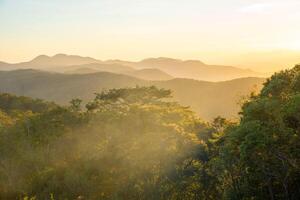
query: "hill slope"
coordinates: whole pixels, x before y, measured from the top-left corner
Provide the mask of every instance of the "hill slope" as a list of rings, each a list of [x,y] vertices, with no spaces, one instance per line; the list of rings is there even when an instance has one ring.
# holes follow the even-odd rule
[[[146,80],[169,80],[173,78],[173,77],[166,73],[158,69],[145,69],[135,70],[134,68],[119,64],[101,64],[95,63],[93,64],[78,65],[72,66],[67,66],[63,68],[53,68],[50,70],[59,72],[64,71],[64,73],[75,74],[87,74],[101,72],[110,72],[114,73],[123,74]]]
[[[110,61],[110,63],[127,64],[125,65],[134,67],[138,69],[153,68],[159,69],[169,74],[174,77],[195,79],[199,80],[214,81],[219,81],[230,80],[243,77],[263,77],[266,75],[247,69],[242,69],[235,67],[230,66],[212,65],[208,65],[200,61],[196,60],[181,60],[169,58],[149,58],[151,59],[146,59],[139,62],[117,61]]]
[[[206,119],[210,119],[214,118],[219,115],[228,118],[235,118],[240,110],[240,102],[244,97],[249,95],[252,91],[256,91],[260,90],[265,79],[259,78],[242,78],[229,81],[219,82],[211,82],[199,81],[187,79],[175,79],[168,81],[161,82],[157,82],[154,84],[160,87],[170,89],[173,91],[174,97],[177,100],[183,105],[191,106],[192,110],[196,111],[200,116]]]
[[[142,79],[147,80],[169,80],[175,78],[170,75],[158,69],[152,68],[146,68],[148,69],[144,69],[131,71],[124,73],[125,74]]]
[[[99,92],[104,89],[127,87],[133,87],[137,85],[154,85],[173,90],[174,94],[174,99],[185,105],[189,106],[200,115],[203,119],[211,119],[219,115],[226,117],[232,117],[236,116],[239,109],[237,103],[243,95],[247,95],[253,88],[257,84],[257,89],[261,88],[264,79],[258,78],[245,78],[229,81],[216,83],[212,82],[199,81],[187,79],[175,79],[167,81],[146,81],[125,75],[102,72],[90,74],[66,74],[52,73],[35,70],[17,70],[15,71],[0,71],[0,93],[5,92],[44,99],[54,101],[58,103],[65,104],[74,98],[80,98],[86,101],[90,100],[94,97],[94,93]]]
[[[28,62],[20,63],[17,65],[24,66],[28,66],[34,68],[38,67],[43,67],[62,66],[77,65],[81,65],[93,63],[101,63],[101,61],[89,57],[85,57],[73,55],[59,54],[57,54],[51,57],[46,55],[41,55]]]
[[[123,65],[117,64],[112,64],[94,63],[89,63],[91,64],[76,65],[61,67],[59,67],[51,68],[51,70],[59,72],[68,72],[77,71],[78,73],[78,69],[87,68],[92,69],[97,72],[107,72],[118,73],[122,73],[126,72],[135,71],[135,69],[134,68]]]
[[[238,78],[249,77],[267,77],[268,75],[247,69],[243,69],[236,67],[231,66],[215,65],[209,65],[202,62],[198,60],[182,60],[170,58],[161,57],[159,58],[149,58],[138,62],[134,62],[118,60],[111,60],[105,61],[105,63],[116,64],[124,65],[133,67],[137,69],[142,69],[153,68],[158,69],[174,77],[181,78],[185,78],[201,80],[212,81],[221,81],[230,80]]]
[[[197,60],[182,60],[167,58],[153,58],[147,59],[137,62],[133,62],[117,60],[113,60],[103,61],[88,57],[84,57],[72,55],[58,54],[51,57],[44,55],[39,56],[29,62],[17,63],[16,64],[0,63],[0,70],[25,69],[29,69],[29,68],[63,72],[66,67],[84,65],[79,68],[86,67],[86,65],[98,65],[103,69],[99,71],[117,72],[107,66],[115,67],[119,67],[121,71],[127,71],[128,68],[135,69],[156,69],[162,71],[159,76],[163,77],[162,72],[166,73],[170,76],[178,78],[186,78],[210,81],[221,81],[244,77],[265,77],[266,75],[246,69],[242,69],[230,66],[209,65]],[[151,80],[165,80],[165,77],[156,79],[151,78]],[[143,72],[135,72],[139,74]],[[146,80],[150,78],[146,76]],[[152,72],[153,74],[158,72]]]

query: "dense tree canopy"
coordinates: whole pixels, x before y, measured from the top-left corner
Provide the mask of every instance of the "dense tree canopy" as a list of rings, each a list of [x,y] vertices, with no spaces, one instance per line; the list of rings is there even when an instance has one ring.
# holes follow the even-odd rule
[[[17,97],[6,94],[0,95],[0,199],[7,199],[134,199],[187,199],[191,200],[206,199],[288,199],[295,200],[300,198],[300,159],[300,143],[299,139],[300,123],[300,66],[296,66],[294,69],[283,71],[272,76],[266,83],[260,94],[252,96],[242,105],[240,122],[232,122],[220,117],[209,123],[204,123],[191,111],[175,102],[170,101],[171,91],[152,87],[141,87],[113,89],[97,94],[94,100],[84,106],[79,98],[72,100],[69,107],[61,107],[54,104],[22,97]]]
[[[1,133],[1,151],[0,170],[1,178],[0,186],[2,198],[14,198],[18,196],[34,196],[40,199],[54,198],[61,199],[74,199],[78,197],[90,199],[156,199],[167,198],[176,186],[172,180],[176,179],[181,166],[187,159],[197,153],[197,148],[202,145],[197,133],[206,129],[206,125],[202,122],[190,111],[174,102],[165,101],[170,97],[170,91],[149,87],[138,87],[123,89],[114,89],[96,95],[95,100],[86,105],[87,110],[81,109],[80,100],[73,100],[69,109],[56,106],[45,110],[38,114],[33,114],[16,122],[14,126],[8,128]]]
[[[249,101],[244,104],[242,108],[240,124],[234,127],[228,128],[224,137],[224,142],[221,148],[220,154],[222,160],[231,164],[225,168],[223,174],[228,175],[232,179],[231,184],[224,188],[225,194],[231,199],[299,199],[300,197],[300,132],[300,115],[300,84],[300,66],[296,66],[295,68],[277,73],[270,78],[266,83],[260,94],[256,96],[252,96]]]

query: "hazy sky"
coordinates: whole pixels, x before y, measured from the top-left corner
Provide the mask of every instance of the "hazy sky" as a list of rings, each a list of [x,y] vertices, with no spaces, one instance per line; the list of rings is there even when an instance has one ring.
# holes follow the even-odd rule
[[[170,57],[198,59],[209,62],[222,63],[239,63],[234,60],[242,54],[253,53],[260,51],[268,52],[278,50],[300,50],[300,0],[0,0],[0,60],[11,62],[26,60],[40,54],[52,55],[58,53],[78,54],[103,59],[116,58],[134,60],[149,57],[166,56]]]

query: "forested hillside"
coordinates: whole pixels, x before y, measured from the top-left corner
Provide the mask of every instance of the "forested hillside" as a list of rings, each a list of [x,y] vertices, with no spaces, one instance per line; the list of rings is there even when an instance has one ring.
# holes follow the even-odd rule
[[[5,92],[53,101],[65,105],[71,100],[75,98],[81,98],[85,103],[93,99],[94,93],[100,92],[104,89],[108,89],[139,86],[149,86],[154,85],[160,88],[171,89],[173,92],[174,100],[185,106],[190,106],[192,110],[198,113],[203,119],[210,120],[219,115],[230,118],[236,118],[240,108],[238,104],[244,96],[248,95],[253,91],[257,92],[261,89],[264,78],[244,78],[221,82],[210,82],[187,79],[176,79],[165,81],[148,81],[125,75],[103,72],[88,74],[68,74],[52,73],[36,70],[16,70],[14,71],[0,71],[0,92]]]
[[[209,199],[213,200],[218,199],[285,199],[296,200],[300,198],[300,114],[300,65],[294,68],[275,74],[265,83],[261,93],[254,94],[243,104],[239,122],[232,122],[220,117],[209,123],[204,122],[188,108],[169,100],[172,94],[170,90],[162,89],[152,86],[112,89],[95,94],[95,98],[85,105],[78,99],[73,99],[68,106],[60,106],[38,100],[5,94],[1,95],[0,130],[0,199],[36,199],[40,200],[67,199],[87,199],[91,200],[106,199],[154,199],[188,199],[192,200]],[[14,115],[15,111],[20,111],[22,115]]]

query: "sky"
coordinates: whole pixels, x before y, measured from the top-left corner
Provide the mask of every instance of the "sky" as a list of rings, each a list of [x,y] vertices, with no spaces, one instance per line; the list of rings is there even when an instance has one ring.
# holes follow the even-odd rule
[[[294,0],[145,0],[0,0],[0,60],[8,62],[18,62],[27,60],[41,54],[52,55],[59,53],[73,54],[94,57],[100,59],[114,59],[137,60],[149,57],[170,57],[184,59],[198,59],[213,64],[227,64],[258,69],[265,66],[267,70],[280,68],[283,64],[290,65],[300,60],[300,0]]]

